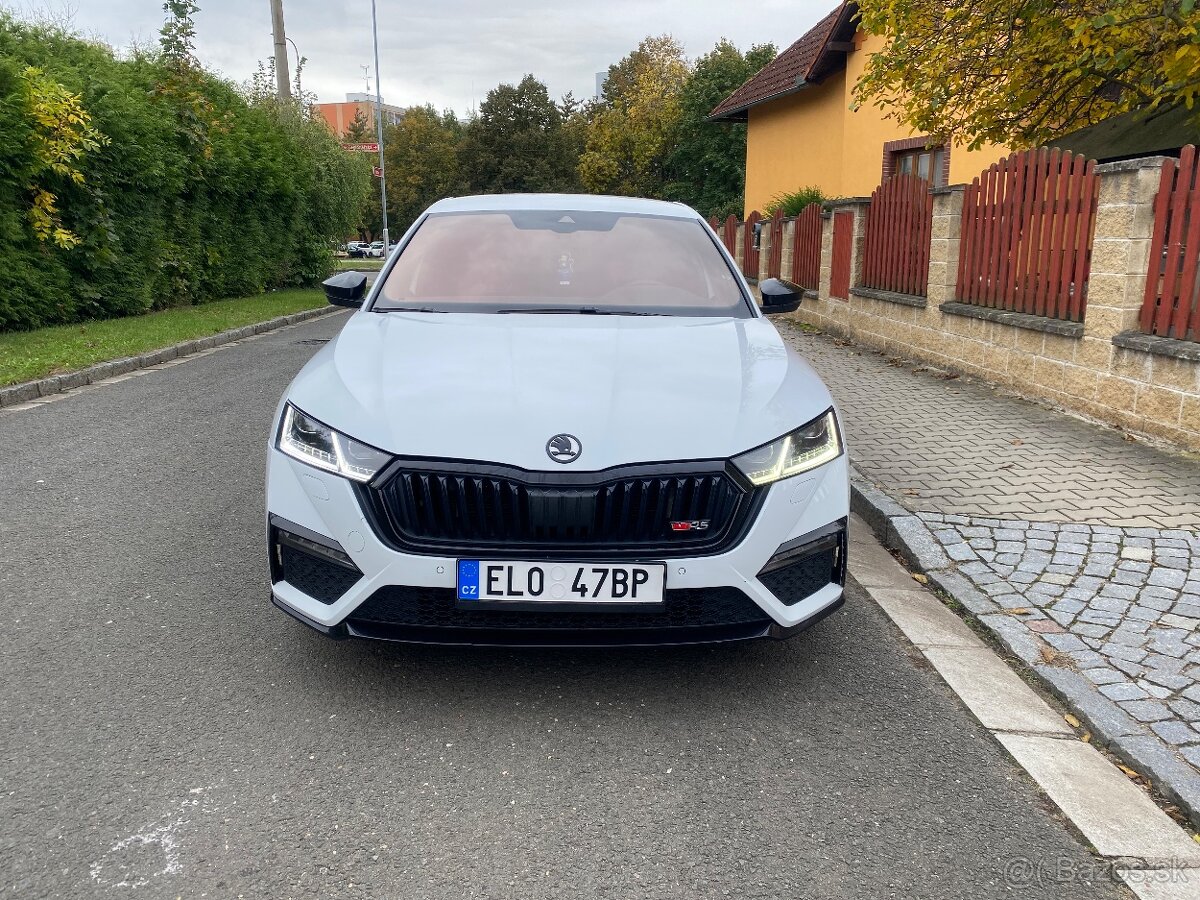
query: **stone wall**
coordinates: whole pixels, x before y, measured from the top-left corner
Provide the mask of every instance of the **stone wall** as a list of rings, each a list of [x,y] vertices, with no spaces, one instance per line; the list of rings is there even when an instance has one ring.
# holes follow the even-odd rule
[[[926,298],[852,287],[860,282],[866,200],[858,198],[830,203],[823,229],[820,289],[808,294],[796,318],[886,352],[926,361],[936,366],[986,379],[1028,396],[1042,399],[1134,432],[1166,440],[1200,452],[1200,343],[1146,337],[1137,331],[1151,248],[1152,206],[1159,182],[1162,158],[1156,157],[1098,166],[1099,196],[1086,309],[1083,324],[959,304],[955,297],[963,196],[963,186],[935,190],[928,293]],[[855,213],[850,300],[829,298],[833,211],[844,209]],[[784,234],[783,278],[790,278],[791,222]],[[761,267],[765,269],[768,248],[765,231]]]

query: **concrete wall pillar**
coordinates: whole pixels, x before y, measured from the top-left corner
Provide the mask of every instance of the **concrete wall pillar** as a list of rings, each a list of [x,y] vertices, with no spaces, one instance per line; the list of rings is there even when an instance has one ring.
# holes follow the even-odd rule
[[[965,189],[963,185],[934,189],[927,295],[928,304],[932,307],[955,300],[960,248],[962,212]]]
[[[1153,224],[1153,206],[1160,182],[1163,157],[1149,157],[1099,165],[1095,169],[1099,179],[1098,201],[1084,324],[1086,338],[1108,341],[1119,332],[1137,329],[1150,259]]]

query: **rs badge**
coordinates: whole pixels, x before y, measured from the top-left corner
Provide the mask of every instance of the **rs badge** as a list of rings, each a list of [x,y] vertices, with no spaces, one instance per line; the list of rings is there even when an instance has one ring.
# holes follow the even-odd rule
[[[671,521],[670,526],[672,531],[677,532],[700,531],[709,529],[710,520],[683,520],[679,521]]]

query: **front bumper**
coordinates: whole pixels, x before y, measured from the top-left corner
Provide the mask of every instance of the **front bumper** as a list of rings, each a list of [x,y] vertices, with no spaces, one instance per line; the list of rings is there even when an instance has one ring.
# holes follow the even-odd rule
[[[584,607],[561,614],[457,609],[454,598],[457,557],[404,553],[386,545],[374,532],[349,481],[302,464],[271,447],[268,465],[267,505],[274,603],[297,619],[333,637],[360,637],[427,643],[525,646],[687,644],[789,636],[833,612],[842,602],[845,567],[845,525],[849,511],[848,463],[845,454],[818,469],[772,484],[745,535],[725,552],[702,556],[656,556],[667,563],[666,598],[663,608],[650,614]],[[299,535],[299,540],[285,539],[280,549],[280,535]]]

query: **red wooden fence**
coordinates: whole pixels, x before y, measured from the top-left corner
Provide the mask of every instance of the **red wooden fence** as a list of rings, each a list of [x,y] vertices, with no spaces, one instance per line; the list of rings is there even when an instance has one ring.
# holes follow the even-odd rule
[[[913,175],[902,174],[891,177],[874,191],[866,214],[862,272],[862,284],[866,287],[924,297],[927,291],[933,203],[928,181]]]
[[[731,214],[726,219],[723,225],[721,233],[722,241],[731,255],[736,255],[736,233],[738,225],[736,217]]]
[[[807,290],[817,290],[819,286],[822,236],[822,204],[814,203],[806,207],[795,219],[792,255],[792,281]]]
[[[854,215],[852,211],[845,210],[834,213],[833,222],[832,261],[830,298],[848,299],[851,274],[851,258],[854,224]]]
[[[754,246],[754,225],[762,219],[760,213],[756,210],[750,213],[746,220],[743,232],[743,255],[742,270],[745,276],[750,279],[757,279],[759,274],[759,262],[760,250]]]
[[[769,231],[769,243],[767,267],[767,278],[782,278],[782,256],[784,232],[784,219],[782,209],[777,209],[770,220]]]
[[[1013,154],[993,165],[965,189],[956,297],[960,302],[1073,321],[1083,321],[1098,189],[1093,162],[1065,151],[1040,149]]]
[[[1188,145],[1183,148],[1178,162],[1170,159],[1164,162],[1159,190],[1155,202],[1154,228],[1150,249],[1149,269],[1140,321],[1141,330],[1146,333],[1185,340],[1200,341],[1200,282],[1197,271],[1200,260],[1200,178],[1198,172],[1196,146]]]

